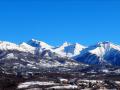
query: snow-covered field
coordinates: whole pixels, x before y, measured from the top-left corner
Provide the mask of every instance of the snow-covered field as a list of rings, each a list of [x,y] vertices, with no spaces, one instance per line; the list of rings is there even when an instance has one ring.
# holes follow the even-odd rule
[[[64,90],[65,89],[70,89],[68,90],[73,89],[77,89],[79,87],[76,85],[71,85],[67,84],[65,85],[61,85],[58,83],[54,83],[53,81],[45,82],[36,81],[33,81],[29,82],[25,82],[18,85],[18,89],[26,89],[31,87],[32,86],[38,85],[41,86],[52,86],[46,89],[47,90],[51,90],[56,89],[54,90],[60,89]]]
[[[68,90],[73,89],[77,89],[79,87],[75,85],[66,85],[64,86],[55,86],[48,88],[51,90],[56,89],[54,90],[60,89],[64,90],[65,89],[70,89]]]
[[[33,81],[29,82],[25,82],[18,85],[18,89],[30,88],[28,87],[36,85],[43,86],[54,85],[58,85],[58,84],[51,81],[49,82],[44,82],[36,81]]]

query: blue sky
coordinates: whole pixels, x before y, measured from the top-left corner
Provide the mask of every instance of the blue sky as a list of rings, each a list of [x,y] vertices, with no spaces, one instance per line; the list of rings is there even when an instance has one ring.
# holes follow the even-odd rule
[[[120,1],[118,0],[0,0],[0,40],[4,40],[19,43],[23,41],[27,41],[32,38],[38,39],[47,42],[48,44],[55,45],[59,45],[66,41],[73,43],[78,42],[84,45],[88,45],[93,44],[100,41],[110,41],[115,43],[120,44]]]

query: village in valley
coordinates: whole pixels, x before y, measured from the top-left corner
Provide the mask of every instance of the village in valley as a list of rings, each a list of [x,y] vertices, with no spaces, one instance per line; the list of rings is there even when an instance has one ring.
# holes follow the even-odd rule
[[[104,90],[108,89],[115,90],[119,90],[120,88],[120,74],[116,73],[118,74],[111,72],[113,73],[103,72],[97,72],[99,73],[93,72],[85,72],[87,73],[79,72],[62,72],[64,73],[58,72],[49,72],[35,73],[29,72],[24,75],[18,74],[15,75],[11,74],[10,73],[5,75],[1,73],[0,78],[0,90]]]

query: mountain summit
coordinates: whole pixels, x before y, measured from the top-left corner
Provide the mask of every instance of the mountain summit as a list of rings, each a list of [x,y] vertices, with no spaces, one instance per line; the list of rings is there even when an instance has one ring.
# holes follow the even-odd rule
[[[63,57],[73,57],[80,54],[81,50],[82,50],[86,47],[77,43],[73,44],[66,42],[62,44],[62,45],[58,47],[54,47],[50,45],[47,44],[47,43],[37,40],[33,39],[29,41],[28,40],[27,44],[33,47],[38,48],[39,48],[40,51],[46,50],[50,50],[51,52],[55,52],[57,54],[61,55]]]
[[[105,63],[113,65],[120,65],[120,46],[112,43],[110,42],[100,42],[94,45],[90,46],[82,51],[81,54],[75,57],[76,60],[89,64],[101,64]]]
[[[47,49],[48,50],[53,48],[53,46],[51,46],[46,43],[45,42],[33,39],[30,40],[26,43],[34,47],[43,49]]]
[[[72,44],[65,42],[64,44],[54,50],[55,52],[63,56],[72,57],[73,57],[80,54],[80,52],[86,47],[77,43],[73,44]]]

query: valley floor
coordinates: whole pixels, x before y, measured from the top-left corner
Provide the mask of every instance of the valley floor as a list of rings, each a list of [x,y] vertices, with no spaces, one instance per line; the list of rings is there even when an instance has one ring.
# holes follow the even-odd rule
[[[61,73],[57,72],[53,73],[49,72],[43,72],[45,73],[40,73],[30,74],[23,76],[19,75],[7,74],[0,74],[0,90],[92,90],[100,90],[98,89],[105,90],[109,89],[114,90],[120,90],[120,75],[100,73],[87,73],[69,72],[65,72]]]

